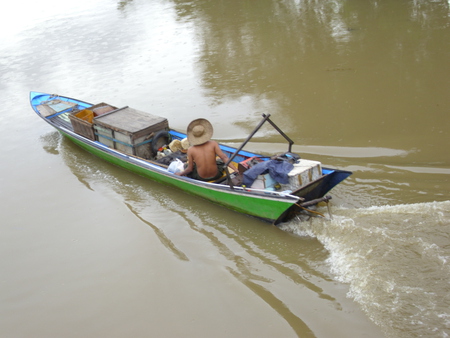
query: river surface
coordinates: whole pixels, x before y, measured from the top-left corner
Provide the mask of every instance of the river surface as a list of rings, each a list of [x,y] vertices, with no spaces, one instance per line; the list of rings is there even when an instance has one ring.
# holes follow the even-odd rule
[[[113,0],[41,1],[17,0],[5,3],[0,13],[0,140],[2,144],[0,174],[0,337],[448,337],[450,333],[450,3],[443,0],[319,1],[309,0],[188,0]],[[97,159],[68,141],[35,115],[28,102],[31,90],[64,95],[95,103],[107,102],[116,106],[129,106],[168,118],[171,127],[182,131],[193,118],[207,117],[215,127],[214,139],[234,146],[242,142],[260,120],[267,113],[295,142],[293,150],[305,158],[321,161],[323,165],[353,171],[353,175],[332,191],[332,217],[297,220],[276,227],[137,176]],[[269,127],[263,127],[247,148],[271,154],[287,150],[282,138]]]

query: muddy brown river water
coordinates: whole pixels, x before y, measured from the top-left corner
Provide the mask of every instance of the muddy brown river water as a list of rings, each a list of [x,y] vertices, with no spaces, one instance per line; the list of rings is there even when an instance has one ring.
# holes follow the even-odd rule
[[[450,10],[448,1],[397,1],[217,0],[41,1],[17,0],[0,12],[0,141],[2,145],[0,173],[0,337],[448,337],[450,333],[450,151]],[[31,90],[61,94],[88,101],[131,107],[167,117],[172,128],[183,130],[192,119],[204,116],[215,126],[214,139],[235,146],[245,139],[265,112],[295,141],[293,150],[305,158],[320,161],[326,166],[350,170],[355,174],[331,192],[333,219],[294,220],[278,228],[121,170],[84,152],[35,116],[27,100]],[[246,149],[272,154],[286,149],[282,139],[270,128],[262,129]]]

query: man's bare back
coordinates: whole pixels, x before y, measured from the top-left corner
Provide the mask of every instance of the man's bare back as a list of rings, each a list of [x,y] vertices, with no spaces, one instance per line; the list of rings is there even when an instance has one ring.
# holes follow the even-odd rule
[[[225,164],[228,160],[228,158],[223,152],[216,141],[210,140],[200,145],[191,146],[188,150],[187,154],[188,156],[188,167],[182,172],[176,174],[181,176],[186,175],[192,172],[195,164],[198,175],[205,179],[214,177],[218,174],[218,170],[216,162],[216,156],[218,156]],[[233,165],[229,166],[236,170]]]

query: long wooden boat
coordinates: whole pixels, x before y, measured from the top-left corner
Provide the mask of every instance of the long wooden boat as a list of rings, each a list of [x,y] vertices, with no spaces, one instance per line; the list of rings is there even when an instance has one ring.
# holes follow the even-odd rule
[[[170,141],[185,139],[186,135],[181,132],[171,129],[159,119],[155,125],[163,130],[154,131],[136,141],[140,143],[128,144],[114,135],[114,127],[105,134],[105,124],[100,124],[105,117],[118,115],[118,111],[124,112],[143,113],[127,107],[119,108],[103,103],[99,104],[93,104],[68,97],[37,92],[30,92],[30,103],[37,115],[59,131],[63,135],[87,151],[111,163],[156,181],[176,187],[191,194],[199,196],[239,212],[269,221],[275,224],[289,220],[305,210],[308,206],[316,204],[322,201],[328,201],[331,197],[325,196],[332,188],[351,175],[352,172],[320,167],[321,171],[319,176],[300,187],[296,186],[292,189],[283,188],[279,185],[269,188],[254,185],[250,187],[234,185],[229,173],[223,182],[205,182],[182,176],[178,176],[168,170],[166,165],[156,161],[154,151],[165,138],[158,137],[162,135]],[[290,151],[293,143],[273,122],[268,115],[263,115],[263,119],[244,143],[238,149],[223,145],[219,145],[226,155],[237,165],[246,163],[251,159],[270,162],[271,158],[243,150],[245,145],[261,126],[264,122],[268,122],[288,140],[289,144],[288,154],[293,155]],[[95,113],[93,119],[79,117],[80,113],[98,111],[108,106],[110,111]],[[298,160],[294,157],[295,163],[300,163],[303,159]],[[139,149],[147,149],[144,155]],[[130,134],[131,139],[135,136]]]

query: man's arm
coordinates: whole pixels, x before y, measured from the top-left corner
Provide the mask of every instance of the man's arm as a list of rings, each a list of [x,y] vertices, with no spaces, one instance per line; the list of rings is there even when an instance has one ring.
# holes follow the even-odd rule
[[[224,163],[228,163],[227,162],[229,159],[225,153],[220,149],[220,147],[216,141],[215,143],[215,151],[217,155],[221,158]],[[228,166],[229,167],[233,169],[233,170],[237,172],[238,170],[233,164],[231,161]]]
[[[188,164],[187,168],[183,171],[181,172],[177,172],[176,175],[180,176],[184,176],[192,172],[193,168],[193,159],[192,155],[191,148],[189,148],[187,153],[188,157]]]

